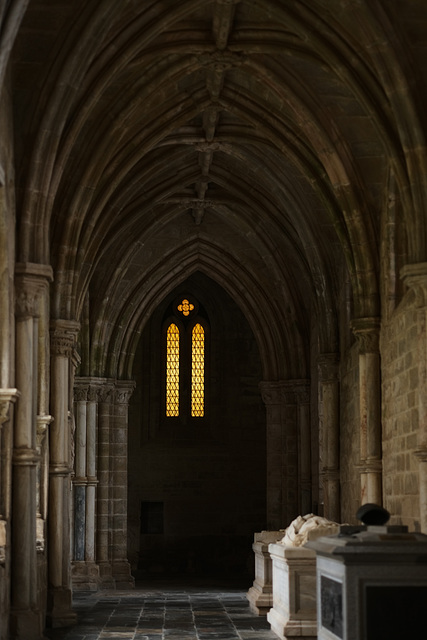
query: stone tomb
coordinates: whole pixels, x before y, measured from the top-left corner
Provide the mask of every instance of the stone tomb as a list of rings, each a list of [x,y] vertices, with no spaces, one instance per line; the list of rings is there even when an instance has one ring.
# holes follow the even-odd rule
[[[252,546],[255,556],[255,578],[252,586],[247,593],[247,597],[251,611],[259,615],[266,615],[273,605],[272,562],[269,551],[269,544],[278,541],[283,535],[285,530],[278,530],[276,531],[262,531],[254,534],[254,541]]]
[[[303,546],[309,540],[313,540],[317,537],[335,533],[339,530],[339,525],[311,513],[294,520],[286,530],[285,536],[278,542],[269,544],[269,551],[272,563],[273,605],[267,615],[271,628],[278,637],[283,639],[295,637],[302,639],[315,638],[317,634],[316,593],[316,555],[314,551]]]
[[[368,525],[363,527],[342,527],[339,535],[320,538],[307,544],[317,553],[317,584],[318,640],[400,640],[407,637],[426,638],[426,625],[425,612],[427,600],[427,535],[409,532],[405,526]]]

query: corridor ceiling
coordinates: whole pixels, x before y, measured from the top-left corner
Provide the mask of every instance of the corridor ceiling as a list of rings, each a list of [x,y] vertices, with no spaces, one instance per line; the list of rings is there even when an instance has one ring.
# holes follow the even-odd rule
[[[378,316],[380,248],[390,190],[413,199],[408,182],[421,184],[412,160],[423,142],[421,102],[425,85],[427,14],[424,0],[17,0],[3,3],[4,41],[9,48],[11,97],[14,107],[16,192],[18,231],[17,256],[19,261],[53,265],[52,317],[76,320],[89,327],[90,373],[127,375],[139,333],[158,302],[191,274],[199,270],[220,284],[238,302],[257,336],[270,376],[305,376],[307,363],[307,338],[313,317],[322,320],[323,351],[336,351],[339,289],[349,280],[355,316]],[[406,240],[414,261],[427,240],[415,236]],[[295,364],[284,366],[282,354],[293,350]],[[100,343],[110,355],[98,355]]]

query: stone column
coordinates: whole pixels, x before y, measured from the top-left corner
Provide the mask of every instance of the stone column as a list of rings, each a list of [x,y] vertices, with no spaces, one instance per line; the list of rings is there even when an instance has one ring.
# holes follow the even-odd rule
[[[15,276],[16,298],[16,385],[20,392],[16,408],[13,438],[12,477],[12,557],[11,572],[12,576],[10,628],[12,636],[17,639],[28,640],[42,638],[43,625],[42,614],[39,607],[37,577],[37,485],[37,468],[40,458],[37,449],[37,429],[38,357],[38,297],[52,278],[52,271],[49,266],[26,263],[16,265]]]
[[[71,363],[75,341],[79,326],[77,322],[65,320],[54,320],[51,325],[51,412],[54,420],[50,432],[50,455],[49,514],[48,621],[51,627],[67,626],[76,622],[76,616],[72,609],[72,598],[70,572],[71,563],[70,524],[70,511],[71,439],[69,419],[71,402],[70,395],[70,382],[72,378]]]
[[[370,503],[382,504],[382,466],[381,443],[381,396],[380,373],[379,336],[380,323],[378,318],[368,318],[355,319],[352,324],[353,331],[359,344],[360,439],[361,500],[361,504]]]
[[[9,505],[11,485],[11,479],[10,456],[7,455],[7,451],[3,450],[4,445],[3,436],[3,424],[9,420],[9,411],[11,403],[15,403],[20,394],[18,390],[14,388],[8,389],[0,389],[0,564],[4,563],[6,559],[6,547],[10,547],[10,541],[7,540],[7,521],[10,515],[9,510]]]
[[[260,387],[262,398],[266,406],[267,436],[267,529],[272,530],[285,528],[298,513],[298,453],[297,430],[297,401],[292,388],[292,382],[286,381],[279,381],[275,382],[261,382]]]
[[[112,457],[114,450],[110,434],[113,422],[113,394],[114,386],[105,380],[99,392],[98,419],[98,480],[99,480],[97,497],[96,546],[96,556],[99,569],[102,588],[114,588],[114,580],[112,576],[112,555],[111,540],[112,518],[112,489],[110,485],[110,475],[112,471]]]
[[[133,381],[117,381],[115,389],[114,419],[111,431],[112,461],[113,465],[111,479],[112,489],[112,573],[117,588],[128,588],[134,586],[134,579],[131,574],[130,565],[127,559],[127,493],[128,471],[127,464],[128,458],[127,454],[128,438],[128,407],[130,398],[135,386]]]
[[[312,506],[311,447],[310,400],[310,382],[307,380],[294,381],[293,390],[295,394],[297,406],[298,455],[299,483],[299,510],[301,514],[311,513]]]
[[[324,517],[335,522],[340,522],[340,481],[339,448],[339,383],[338,374],[339,358],[337,354],[321,354],[318,359],[318,364],[320,395],[322,407],[322,449],[321,456],[322,464],[321,473],[323,481],[324,511]]]
[[[86,433],[87,411],[88,382],[81,384],[76,382],[74,389],[75,405],[75,417],[76,427],[75,432],[74,451],[75,465],[74,476],[72,480],[74,497],[74,562],[83,562],[85,555],[85,528],[86,506]],[[73,570],[73,579],[75,575]]]
[[[99,583],[99,570],[95,560],[95,494],[97,482],[96,471],[96,444],[98,384],[90,378],[76,378],[74,386],[76,425],[75,454],[75,475],[73,479],[74,497],[74,547],[73,570],[73,585],[76,589],[87,590],[97,590]]]
[[[46,534],[45,527],[48,509],[48,478],[49,470],[48,459],[49,461],[48,432],[49,426],[52,421],[52,416],[48,415],[37,415],[37,450],[40,460],[37,471],[37,550],[43,551],[45,547]]]
[[[405,284],[415,293],[415,305],[418,310],[417,317],[418,365],[418,434],[417,447],[415,454],[419,461],[419,484],[420,506],[420,523],[422,532],[427,534],[427,392],[427,307],[427,262],[405,265],[400,273]]]

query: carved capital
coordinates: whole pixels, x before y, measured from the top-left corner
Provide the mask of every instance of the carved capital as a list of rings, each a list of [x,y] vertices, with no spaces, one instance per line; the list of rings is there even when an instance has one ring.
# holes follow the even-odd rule
[[[53,280],[52,273],[52,269],[49,265],[45,265],[30,263],[17,263],[15,267],[15,313],[18,318],[23,319],[38,316],[37,306],[39,294],[48,287],[49,282]]]
[[[37,444],[37,448],[40,449],[46,436],[47,432],[49,426],[53,420],[53,417],[49,415],[44,415],[42,416],[37,416],[37,431],[36,436]]]
[[[408,264],[401,269],[400,276],[406,286],[414,292],[415,296],[415,305],[418,307],[423,307],[427,306],[427,262],[422,263]]]
[[[292,386],[292,390],[295,395],[296,400],[298,404],[309,404],[310,400],[310,380],[298,380],[293,382]]]
[[[13,404],[20,395],[20,393],[15,387],[10,389],[0,389],[0,429],[2,424],[8,420],[8,416],[11,401]]]
[[[51,324],[51,346],[52,354],[59,356],[72,357],[76,339],[80,326],[79,322],[63,320],[54,320]]]
[[[283,381],[278,381],[272,382],[263,381],[259,385],[263,402],[267,405],[272,405],[281,404],[282,400],[282,395]]]
[[[134,381],[117,381],[114,391],[115,393],[115,402],[118,404],[128,404],[131,396],[133,392],[136,385]]]
[[[375,317],[367,317],[365,318],[359,318],[352,321],[352,330],[355,335],[359,345],[360,354],[375,353],[379,353],[379,343],[380,319]]]
[[[319,378],[320,382],[324,383],[331,382],[335,382],[338,380],[339,368],[339,354],[333,353],[327,353],[319,355],[317,362]]]
[[[77,402],[83,402],[87,401],[88,397],[89,385],[88,383],[80,383],[76,381],[75,382],[73,391],[74,393],[74,401]]]

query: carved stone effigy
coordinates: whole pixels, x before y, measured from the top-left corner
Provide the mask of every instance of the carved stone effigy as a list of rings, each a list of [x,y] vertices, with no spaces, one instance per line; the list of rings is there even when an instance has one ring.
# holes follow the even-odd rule
[[[269,543],[269,549],[272,565],[273,603],[267,617],[272,629],[282,640],[295,636],[301,639],[313,638],[317,636],[316,586],[316,553],[305,547],[306,542],[313,540],[320,536],[333,535],[339,531],[339,524],[313,514],[308,514],[303,516],[299,516],[290,524],[281,540],[275,543]]]
[[[284,529],[275,531],[262,531],[254,534],[254,541],[252,546],[255,556],[255,578],[252,586],[249,590],[246,596],[249,602],[250,609],[255,613],[259,615],[265,615],[272,606],[273,602],[272,596],[273,592],[272,577],[272,563],[268,548],[270,543],[278,541],[284,533]]]

